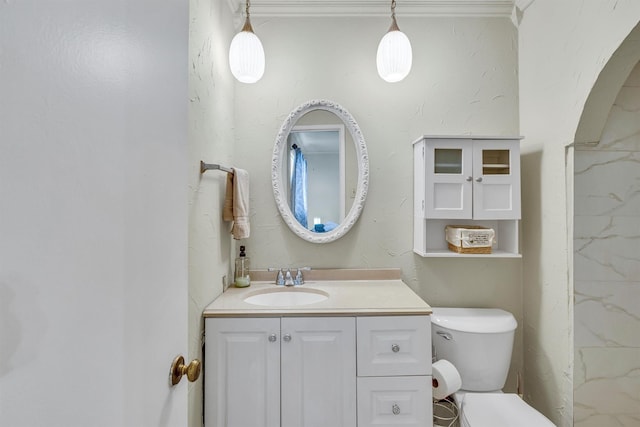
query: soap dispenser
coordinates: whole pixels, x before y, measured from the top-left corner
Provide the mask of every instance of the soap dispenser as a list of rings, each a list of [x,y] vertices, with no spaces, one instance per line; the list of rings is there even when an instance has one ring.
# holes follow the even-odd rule
[[[235,261],[235,275],[234,275],[236,287],[246,287],[250,285],[250,277],[249,273],[250,267],[250,259],[246,255],[245,250],[245,246],[240,246],[240,252],[238,256]]]

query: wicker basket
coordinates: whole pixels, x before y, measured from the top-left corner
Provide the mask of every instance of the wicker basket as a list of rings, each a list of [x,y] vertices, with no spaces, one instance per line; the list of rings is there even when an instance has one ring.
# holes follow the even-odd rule
[[[490,228],[480,226],[466,225],[447,225],[445,228],[445,236],[449,250],[457,253],[472,254],[491,254],[495,236],[495,231]]]

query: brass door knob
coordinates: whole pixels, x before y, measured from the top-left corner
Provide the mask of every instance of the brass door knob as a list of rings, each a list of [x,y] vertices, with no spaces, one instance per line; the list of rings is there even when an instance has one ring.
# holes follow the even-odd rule
[[[185,365],[185,361],[183,356],[177,356],[173,361],[171,367],[170,373],[172,386],[178,384],[182,378],[182,376],[186,374],[187,378],[190,382],[196,381],[199,377],[201,370],[201,362],[197,359],[192,360],[188,365]]]

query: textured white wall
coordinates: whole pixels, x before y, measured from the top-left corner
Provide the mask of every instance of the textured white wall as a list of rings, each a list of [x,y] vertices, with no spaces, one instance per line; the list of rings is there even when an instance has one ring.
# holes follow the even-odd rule
[[[234,21],[226,1],[190,0],[189,73],[189,295],[189,359],[198,358],[202,360],[201,341],[203,331],[202,310],[223,291],[222,277],[226,276],[231,281],[234,245],[229,230],[229,224],[222,222],[221,215],[225,191],[226,173],[219,171],[209,171],[201,176],[199,172],[199,162],[216,163],[230,167],[234,166],[234,80],[229,70],[227,61],[228,49],[231,39],[236,30],[233,26]],[[202,404],[202,380],[189,384],[189,426],[201,426]]]
[[[423,134],[477,134],[518,135],[516,30],[508,19],[492,18],[401,18],[398,23],[414,44],[414,65],[411,74],[402,83],[390,84],[380,79],[376,72],[375,57],[378,42],[388,28],[390,20],[383,18],[335,18],[265,19],[253,18],[254,29],[264,44],[267,64],[264,79],[253,85],[237,85],[236,90],[236,139],[238,146],[236,164],[251,171],[252,233],[246,244],[254,266],[258,268],[307,265],[316,268],[401,267],[404,280],[431,305],[501,307],[512,312],[521,321],[521,260],[475,259],[424,259],[412,253],[413,183],[412,141]],[[278,129],[291,110],[309,99],[325,98],[340,103],[355,117],[367,141],[370,164],[370,188],[363,214],[350,233],[338,241],[323,245],[310,244],[294,236],[279,217],[271,188],[271,154]],[[518,332],[512,371],[521,369],[521,340]],[[516,380],[512,374],[508,386],[513,389]]]
[[[571,178],[567,176],[565,146],[572,144],[587,99],[602,69],[625,38],[639,21],[640,3],[632,1],[602,2],[536,0],[515,2],[522,7],[515,15],[519,22],[520,107],[521,132],[525,137],[523,145],[523,192],[524,328],[525,397],[560,426],[573,426],[573,362],[572,305],[573,291],[570,279],[570,266],[568,212],[574,196],[564,183],[571,183]]]

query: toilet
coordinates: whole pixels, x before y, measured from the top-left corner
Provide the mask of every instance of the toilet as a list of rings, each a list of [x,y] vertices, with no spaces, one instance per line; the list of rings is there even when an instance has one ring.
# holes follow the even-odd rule
[[[479,308],[433,308],[431,319],[434,355],[437,360],[444,359],[452,363],[459,372],[462,382],[461,389],[453,395],[458,406],[461,427],[556,427],[551,421],[526,403],[516,394],[502,392],[510,366],[514,335],[517,323],[512,314],[504,310]]]

